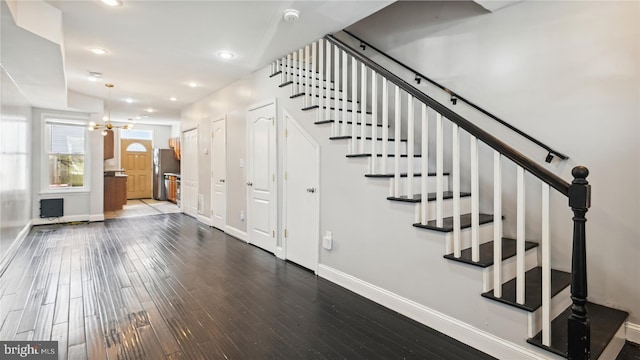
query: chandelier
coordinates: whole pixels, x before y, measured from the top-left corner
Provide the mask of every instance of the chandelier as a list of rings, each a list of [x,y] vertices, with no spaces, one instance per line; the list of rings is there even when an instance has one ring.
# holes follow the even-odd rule
[[[112,84],[105,84],[106,87],[109,88],[108,109],[108,113],[106,118],[104,124],[98,124],[93,121],[90,122],[88,127],[89,131],[98,130],[102,128],[101,134],[104,136],[108,135],[108,131],[114,128],[121,128],[127,130],[131,129],[133,127],[133,123],[128,123],[124,125],[118,126],[114,125],[111,121],[111,89],[115,86]]]

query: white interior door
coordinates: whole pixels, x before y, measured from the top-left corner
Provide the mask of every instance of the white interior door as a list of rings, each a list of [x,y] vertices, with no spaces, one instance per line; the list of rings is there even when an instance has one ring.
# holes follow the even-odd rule
[[[249,242],[275,254],[277,227],[277,175],[276,122],[275,118],[276,114],[275,101],[270,103],[252,108],[248,112],[247,123],[248,139],[248,154],[247,197],[248,201],[247,212],[247,233]]]
[[[181,185],[181,200],[183,212],[197,218],[198,202],[198,128],[183,132],[182,160]]]
[[[298,125],[285,111],[285,152],[284,159],[286,175],[284,183],[285,199],[285,206],[284,210],[286,235],[284,240],[285,254],[287,259],[316,272],[318,260],[319,237],[318,196],[319,162],[319,147]]]
[[[211,221],[213,226],[224,231],[226,224],[226,118],[221,118],[212,122],[212,143],[211,147],[212,171],[211,182],[212,186],[211,209]]]

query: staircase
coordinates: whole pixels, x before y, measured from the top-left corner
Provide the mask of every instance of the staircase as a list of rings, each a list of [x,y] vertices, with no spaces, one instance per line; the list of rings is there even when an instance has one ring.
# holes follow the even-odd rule
[[[526,313],[527,342],[554,354],[573,359],[614,359],[624,343],[619,334],[628,316],[626,312],[587,302],[585,236],[585,216],[590,204],[590,188],[586,179],[589,170],[577,166],[573,171],[574,180],[570,184],[424,93],[399,76],[382,67],[343,41],[329,35],[273,62],[270,74],[279,87],[291,87],[291,99],[300,99],[302,110],[317,112],[316,125],[326,127],[330,141],[347,142],[348,158],[367,158],[369,164],[366,176],[374,181],[387,181],[389,188],[388,200],[414,208],[413,226],[426,231],[446,234],[444,260],[475,268],[484,291],[477,295]],[[563,215],[552,217],[551,196],[567,196],[574,218],[574,239],[552,239],[551,221]],[[573,245],[571,273],[551,268],[551,241],[571,241]],[[540,212],[532,217],[525,200],[533,182],[541,195],[539,201]],[[516,230],[514,239],[503,236],[503,222],[513,220]],[[515,173],[516,190],[514,195],[503,184],[506,174]],[[539,238],[527,238],[526,225],[540,223]],[[492,201],[479,197],[480,188],[493,190]],[[516,201],[515,211],[502,207],[512,194]],[[488,167],[486,159],[480,161],[481,153],[493,160]],[[555,221],[571,222],[569,217]]]

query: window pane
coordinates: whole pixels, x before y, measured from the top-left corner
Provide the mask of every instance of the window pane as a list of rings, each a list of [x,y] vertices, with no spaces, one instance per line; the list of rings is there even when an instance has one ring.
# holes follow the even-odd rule
[[[48,124],[50,137],[50,153],[59,154],[84,154],[85,149],[84,146],[84,141],[85,127],[81,126],[54,124]]]
[[[84,184],[84,155],[49,155],[49,188],[65,188],[82,187]]]
[[[147,152],[146,148],[140,143],[133,143],[129,145],[128,144],[126,151],[129,152]]]
[[[123,139],[133,139],[148,140],[152,140],[152,131],[150,130],[129,130],[121,129],[120,132],[120,138]]]

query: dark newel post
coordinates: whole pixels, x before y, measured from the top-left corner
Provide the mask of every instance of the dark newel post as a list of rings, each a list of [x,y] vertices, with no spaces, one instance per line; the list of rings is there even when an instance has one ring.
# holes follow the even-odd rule
[[[571,297],[572,301],[571,314],[568,320],[568,358],[573,360],[582,359],[590,359],[590,321],[587,317],[586,303],[587,299],[587,275],[586,252],[586,236],[585,232],[586,214],[590,205],[591,188],[586,179],[589,173],[587,167],[577,166],[571,171],[574,179],[569,187],[569,205],[574,213],[574,217],[571,281]]]

